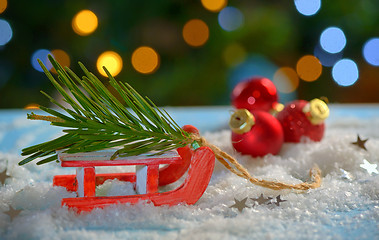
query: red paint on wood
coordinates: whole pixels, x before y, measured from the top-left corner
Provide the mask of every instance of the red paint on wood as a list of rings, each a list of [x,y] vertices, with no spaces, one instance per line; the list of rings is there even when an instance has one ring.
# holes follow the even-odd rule
[[[85,167],[84,170],[84,177],[83,181],[84,187],[83,185],[84,193],[84,197],[92,197],[96,196],[96,189],[95,176],[96,176],[94,167]]]
[[[193,153],[191,149],[187,146],[180,148],[177,149],[177,150],[182,159],[182,163],[178,164],[171,164],[160,169],[159,176],[159,186],[164,186],[172,183],[175,182],[182,177],[187,170],[190,165],[192,154]],[[191,125],[185,125],[181,128],[185,131],[189,133],[199,134],[199,130],[195,127]]]
[[[127,172],[129,173],[108,173],[96,174],[96,176],[95,180],[96,186],[103,184],[104,182],[108,180],[117,179],[120,181],[125,181],[135,183],[136,179],[135,173],[131,173]],[[59,186],[64,187],[69,191],[77,191],[77,186],[76,175],[58,175],[53,177],[53,186]]]
[[[125,203],[135,204],[140,201],[150,202],[157,206],[164,205],[176,205],[182,203],[190,205],[196,203],[206,189],[213,171],[215,155],[210,148],[202,147],[194,151],[187,146],[177,149],[178,156],[171,152],[167,156],[151,157],[140,156],[135,158],[118,158],[115,160],[107,160],[110,152],[98,152],[94,154],[90,153],[79,155],[61,154],[60,158],[62,167],[84,167],[83,186],[79,187],[84,189],[84,197],[74,198],[67,198],[62,200],[62,205],[66,205],[70,208],[75,208],[78,212],[85,211],[89,211],[95,208],[102,208],[112,204]],[[95,191],[96,185],[102,184],[109,179],[118,179],[122,181],[136,182],[136,177],[135,173],[115,173],[95,174],[95,166],[119,166],[122,165],[147,165],[146,188],[146,194],[127,196],[95,197]],[[55,176],[53,182],[54,186],[62,186],[71,191],[78,191],[78,185],[77,176],[73,175],[63,175],[59,176]],[[189,168],[187,177],[184,183],[178,188],[172,191],[162,193],[158,193],[158,185],[161,186],[176,182],[185,172]],[[185,131],[198,134],[198,130],[192,126],[188,125],[183,127]],[[159,169],[159,164],[171,164],[163,168]]]
[[[58,186],[65,187],[67,191],[77,191],[77,186],[76,175],[58,175],[53,177],[53,186]]]
[[[190,164],[192,155],[192,150],[187,146],[176,149],[181,159],[180,163],[171,164],[159,169],[159,186],[164,186],[175,182],[182,177],[187,170]],[[134,172],[130,173],[112,173],[96,174],[96,186],[103,184],[106,180],[111,179],[117,179],[121,181],[126,181],[134,183],[136,181],[136,177]],[[54,176],[53,183],[54,186],[60,186],[64,187],[69,191],[77,191],[77,186],[76,175],[58,175]],[[76,163],[80,163],[80,161],[75,161]]]
[[[185,147],[181,148],[176,149],[183,160],[181,164],[171,164],[166,166],[159,169],[159,186],[164,186],[175,182],[182,177],[187,170],[190,164],[191,160],[192,152],[189,147]],[[110,173],[96,174],[96,186],[103,184],[107,180],[113,179],[117,179],[121,181],[126,181],[130,182],[135,183],[136,177],[134,172],[130,172],[126,173]],[[77,191],[77,186],[76,175],[56,175],[53,179],[53,186],[58,186],[65,187],[69,191]]]
[[[146,193],[156,193],[158,190],[158,183],[159,169],[159,165],[151,165],[147,166],[147,177],[146,182],[147,180],[146,187]]]
[[[180,155],[180,159],[176,159],[175,162],[168,165],[164,167],[159,169],[159,186],[164,186],[172,183],[176,181],[182,177],[187,170],[191,162],[192,152],[188,146],[176,149],[179,155]],[[135,173],[111,173],[109,174],[96,174],[96,185],[100,185],[109,179],[117,179],[123,181],[135,182]],[[54,176],[53,183],[54,186],[60,186],[65,187],[69,191],[77,191],[77,183],[75,175],[57,175],[59,176]],[[197,128],[191,125],[186,125],[181,128],[185,131],[191,133],[200,134]],[[62,157],[58,156],[62,163],[62,167],[70,167],[68,161],[62,161]],[[113,166],[118,164],[123,165],[121,162],[113,162],[114,160],[112,162]],[[80,165],[76,167],[82,167],[85,165],[78,164]],[[160,164],[165,164],[160,160]],[[108,163],[104,166],[109,166]]]
[[[202,147],[195,151],[192,157],[190,166],[186,180],[180,187],[172,191],[161,193],[151,193],[139,195],[127,196],[94,197],[67,198],[62,200],[62,204],[74,209],[78,212],[86,211],[90,211],[95,208],[103,208],[113,204],[126,203],[135,204],[141,201],[152,202],[155,206],[166,205],[176,205],[181,203],[191,205],[197,202],[206,189],[210,180],[213,171],[215,155],[210,148]]]
[[[159,186],[164,186],[175,182],[182,177],[187,170],[190,165],[192,154],[192,153],[191,149],[187,146],[186,147],[178,148],[177,150],[182,159],[182,163],[180,164],[171,164],[160,169],[159,174]]]

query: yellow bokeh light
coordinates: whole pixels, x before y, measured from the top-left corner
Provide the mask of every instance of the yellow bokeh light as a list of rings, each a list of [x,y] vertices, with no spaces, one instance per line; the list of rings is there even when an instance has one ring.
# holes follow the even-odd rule
[[[0,0],[0,14],[4,12],[6,10],[7,6],[8,2],[7,4],[7,0]]]
[[[72,27],[75,32],[79,35],[84,36],[88,35],[95,31],[98,25],[98,19],[97,17],[92,11],[88,10],[83,10],[81,11],[75,15],[72,21]]]
[[[51,51],[51,54],[60,65],[64,67],[70,67],[70,58],[68,54],[64,51],[60,49],[56,49]],[[53,67],[50,71],[56,74],[57,73]]]
[[[39,106],[41,105],[34,103],[29,103],[31,104],[27,104],[24,108],[24,109],[29,110],[34,110],[39,109]]]
[[[160,59],[158,54],[155,50],[150,47],[144,46],[137,48],[133,53],[131,59],[132,64],[136,71],[137,71],[144,74],[150,74],[156,71],[159,66]]]
[[[219,12],[221,10],[227,5],[228,1],[226,0],[201,0],[201,2],[204,8],[210,11],[215,12]]]
[[[305,81],[310,82],[317,80],[320,76],[322,72],[322,65],[318,58],[314,56],[310,55],[306,55],[301,58],[297,63],[296,69],[297,71],[298,76]]]
[[[278,90],[279,91],[285,93],[290,93],[296,90],[299,84],[299,79],[297,74],[294,69],[293,69],[289,67],[282,67],[277,70],[274,75],[273,80],[274,83]]]
[[[239,44],[235,43],[236,44],[232,44],[226,47],[223,53],[223,57],[226,64],[227,65],[232,67],[237,65],[244,61],[246,58],[246,51],[244,47]]]
[[[184,25],[182,33],[185,41],[188,45],[195,47],[199,47],[205,44],[207,41],[209,37],[209,29],[206,23],[203,21],[199,19],[193,19],[191,20],[190,20]]]
[[[115,52],[111,51],[108,51],[104,52],[98,57],[97,62],[97,68],[100,74],[106,77],[107,77],[107,75],[103,69],[103,66],[106,67],[112,76],[115,76],[119,74],[123,67],[123,62],[121,56]]]

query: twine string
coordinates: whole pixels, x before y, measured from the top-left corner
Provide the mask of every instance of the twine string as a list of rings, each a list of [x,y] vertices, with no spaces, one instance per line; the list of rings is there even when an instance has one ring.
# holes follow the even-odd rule
[[[288,184],[277,181],[269,181],[261,179],[258,179],[250,175],[246,168],[244,167],[234,158],[214,145],[208,142],[205,138],[200,136],[196,134],[191,134],[191,139],[198,142],[201,146],[205,146],[210,148],[214,153],[217,160],[222,164],[229,170],[236,175],[245,179],[256,185],[263,187],[268,188],[275,190],[289,189],[294,190],[307,190],[317,188],[321,186],[321,171],[317,165],[312,168],[309,173],[310,177],[313,181],[309,183],[305,182],[298,184]]]

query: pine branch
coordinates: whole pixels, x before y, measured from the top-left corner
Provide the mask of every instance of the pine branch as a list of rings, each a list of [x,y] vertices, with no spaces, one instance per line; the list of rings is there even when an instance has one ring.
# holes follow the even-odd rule
[[[52,125],[62,127],[64,135],[52,140],[23,149],[21,154],[28,157],[19,162],[19,166],[44,157],[36,164],[42,164],[57,160],[56,150],[61,149],[69,153],[96,151],[113,147],[120,147],[112,158],[120,155],[132,156],[152,152],[152,154],[160,154],[173,149],[187,145],[193,141],[188,133],[184,132],[165,110],[161,111],[150,99],[143,97],[128,84],[116,81],[105,67],[104,69],[108,76],[110,85],[121,97],[125,101],[126,107],[112,94],[96,76],[87,70],[83,64],[79,64],[85,75],[80,79],[70,68],[64,68],[50,56],[48,57],[58,75],[56,80],[40,60],[39,62],[46,75],[65,101],[71,106],[73,110],[66,108],[46,93],[42,92],[50,101],[62,110],[60,111],[41,106],[40,109],[46,112],[50,116],[43,116],[32,113],[27,115],[29,119],[50,121]]]

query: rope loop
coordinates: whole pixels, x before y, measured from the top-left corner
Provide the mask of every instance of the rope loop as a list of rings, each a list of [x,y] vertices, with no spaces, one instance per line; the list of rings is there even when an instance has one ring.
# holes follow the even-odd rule
[[[249,181],[254,184],[259,186],[276,190],[290,189],[293,190],[299,190],[303,191],[320,187],[322,182],[321,177],[321,171],[317,165],[312,168],[309,173],[312,183],[305,182],[298,184],[288,184],[276,181],[272,181],[262,180],[256,178],[250,175],[246,168],[241,165],[237,160],[216,146],[210,143],[203,137],[199,135],[195,134],[191,134],[190,137],[192,140],[198,142],[199,145],[209,147],[214,153],[217,160],[222,164],[230,171],[238,176],[243,178]]]

